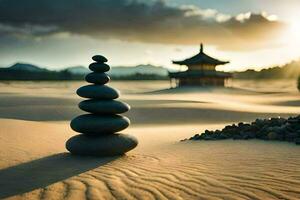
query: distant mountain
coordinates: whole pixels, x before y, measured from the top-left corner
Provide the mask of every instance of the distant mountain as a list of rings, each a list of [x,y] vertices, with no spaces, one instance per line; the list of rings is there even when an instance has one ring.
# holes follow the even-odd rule
[[[91,72],[88,68],[81,66],[76,66],[72,67],[69,67],[64,70],[72,74],[83,75],[87,74]]]
[[[138,65],[136,66],[119,66],[111,67],[111,71],[107,72],[111,77],[119,77],[132,76],[137,74],[146,75],[147,75],[167,76],[168,72],[167,69],[162,67],[150,65]],[[78,66],[74,67],[70,67],[65,69],[65,71],[67,71],[73,74],[80,74],[84,75],[89,73],[91,72],[88,68],[81,66]]]
[[[300,74],[300,60],[296,61],[294,61],[292,62],[279,67],[274,67],[266,69],[263,69],[259,71],[251,70],[247,70],[243,72],[235,72],[234,74],[234,78],[243,79],[293,79],[297,78]]]
[[[54,71],[39,67],[34,65],[23,63],[16,63],[10,67],[4,68],[0,68],[0,80],[84,80],[85,75],[91,72],[88,68],[81,66],[69,67],[59,71]],[[112,67],[108,73],[112,79],[117,80],[160,80],[167,79],[167,69],[150,65],[139,65],[134,67]]]
[[[152,75],[163,76],[167,76],[168,74],[168,70],[165,68],[157,66],[149,65],[138,65],[136,66],[131,67],[125,66],[120,66],[112,67],[108,74],[113,77],[118,77],[131,76],[140,74],[145,75]]]
[[[7,68],[7,69],[12,70],[24,71],[37,72],[41,72],[50,71],[44,68],[39,67],[31,64],[23,63],[17,63],[13,65]]]
[[[40,81],[61,80],[83,80],[83,75],[81,75],[73,74],[69,72],[64,70],[60,71],[54,71],[39,67],[34,65],[23,63],[16,63],[10,67],[4,68],[0,68],[0,80],[14,80],[31,81],[36,80]]]

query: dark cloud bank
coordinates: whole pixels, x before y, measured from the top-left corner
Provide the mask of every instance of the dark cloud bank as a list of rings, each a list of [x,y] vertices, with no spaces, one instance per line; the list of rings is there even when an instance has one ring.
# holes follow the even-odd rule
[[[261,14],[252,14],[238,20],[234,17],[227,16],[214,10],[202,10],[194,6],[171,7],[162,1],[158,1],[150,3],[144,3],[140,1],[120,0],[0,0],[0,37],[4,38],[11,37],[15,37],[19,39],[39,37],[46,37],[62,33],[76,34],[89,36],[95,38],[108,38],[132,41],[155,43],[178,44],[196,44],[201,41],[216,45],[223,49],[238,50],[263,47],[272,43],[272,38],[279,35],[285,25],[278,21],[271,21]]]

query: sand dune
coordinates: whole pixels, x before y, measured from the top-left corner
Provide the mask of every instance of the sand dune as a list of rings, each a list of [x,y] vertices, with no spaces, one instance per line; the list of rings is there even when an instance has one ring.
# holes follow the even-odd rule
[[[196,89],[181,91],[163,90],[167,83],[154,82],[126,83],[115,83],[114,87],[120,88],[123,93],[123,100],[129,103],[134,108],[127,114],[132,120],[132,126],[124,133],[129,133],[139,138],[139,146],[125,156],[109,158],[78,157],[69,155],[63,146],[67,138],[75,134],[69,127],[69,120],[80,113],[76,106],[80,100],[73,92],[81,83],[41,83],[40,88],[32,83],[0,84],[0,147],[0,198],[17,199],[174,199],[300,199],[300,148],[296,145],[282,142],[248,141],[216,141],[179,143],[180,139],[189,137],[206,129],[218,129],[229,123],[241,121],[250,121],[258,117],[282,116],[295,115],[300,111],[296,105],[299,94],[289,88],[284,87],[278,90],[282,93],[273,93],[271,88],[261,88],[256,92],[251,92],[250,82],[244,90],[243,83],[239,84],[239,89],[206,89],[200,91]],[[136,89],[131,89],[132,85],[138,85]]]

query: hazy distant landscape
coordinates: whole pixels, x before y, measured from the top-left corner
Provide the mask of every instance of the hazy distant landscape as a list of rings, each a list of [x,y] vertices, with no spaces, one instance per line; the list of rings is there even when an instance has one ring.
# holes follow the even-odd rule
[[[45,68],[25,63],[18,63],[6,68],[0,68],[0,80],[83,80],[86,74],[90,73],[90,70],[86,67],[80,66],[70,67],[57,71],[49,70]],[[108,74],[112,79],[119,80],[163,80],[167,79],[168,72],[166,68],[149,65],[137,65],[139,66],[127,67],[126,66],[120,67],[112,67]]]
[[[260,70],[260,71],[251,70],[247,70],[243,72],[234,73],[234,77],[236,78],[243,79],[297,79],[300,74],[300,61],[293,61],[282,66],[272,67]]]
[[[68,67],[58,71],[51,70],[38,66],[25,63],[17,63],[13,65],[5,68],[0,68],[0,80],[83,80],[85,75],[91,71],[86,67],[80,66]],[[164,80],[168,79],[168,72],[170,69],[159,66],[155,66],[148,64],[149,65],[126,66],[113,66],[108,74],[112,79],[117,80]],[[300,61],[293,61],[293,62],[280,66],[263,69],[259,71],[250,69],[242,72],[233,72],[233,78],[240,79],[296,79],[300,74]]]

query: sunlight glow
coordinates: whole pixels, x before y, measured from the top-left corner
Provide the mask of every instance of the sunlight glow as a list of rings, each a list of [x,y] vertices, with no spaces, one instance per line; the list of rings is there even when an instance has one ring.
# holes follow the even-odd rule
[[[297,37],[298,39],[300,36],[300,22],[298,21],[296,22],[292,22],[291,26],[290,27],[291,34]]]
[[[294,18],[289,21],[288,27],[285,33],[285,34],[282,35],[282,39],[283,43],[288,45],[290,46],[294,46],[294,47],[299,45],[300,43],[300,22],[297,20],[293,20]]]

